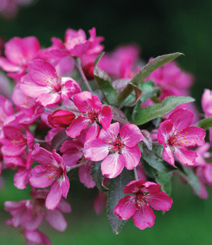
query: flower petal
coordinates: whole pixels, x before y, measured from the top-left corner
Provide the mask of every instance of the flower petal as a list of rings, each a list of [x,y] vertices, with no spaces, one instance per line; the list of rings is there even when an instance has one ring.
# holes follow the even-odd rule
[[[136,197],[128,195],[121,199],[120,199],[114,210],[114,214],[118,215],[119,218],[123,220],[127,220],[128,219],[135,214],[136,211],[135,198]]]

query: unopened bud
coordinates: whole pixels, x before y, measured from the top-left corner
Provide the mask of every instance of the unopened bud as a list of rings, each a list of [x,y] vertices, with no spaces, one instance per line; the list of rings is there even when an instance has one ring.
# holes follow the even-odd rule
[[[69,111],[62,110],[58,110],[56,111],[50,115],[48,117],[48,121],[51,126],[57,128],[65,128],[69,126],[75,118],[75,114]]]

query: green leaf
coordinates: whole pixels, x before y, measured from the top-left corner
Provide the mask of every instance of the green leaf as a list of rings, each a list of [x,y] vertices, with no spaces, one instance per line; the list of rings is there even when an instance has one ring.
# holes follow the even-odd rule
[[[185,166],[181,164],[179,169],[176,170],[179,175],[184,178],[196,193],[198,195],[199,195],[201,190],[200,189],[200,184],[198,178],[195,174],[193,170],[189,167]]]
[[[147,99],[157,95],[159,92],[160,94],[160,89],[156,87],[155,86],[153,82],[151,81],[146,81],[142,83],[139,86],[139,87],[142,91],[143,92],[142,95],[141,100],[143,104]]]
[[[156,174],[156,178],[155,179],[157,183],[161,185],[161,190],[168,194],[169,196],[171,193],[171,185],[170,174],[168,173],[163,172],[159,172]]]
[[[148,149],[143,147],[142,152],[142,157],[149,165],[155,169],[160,172],[169,172],[176,169],[171,165],[164,161],[162,157],[162,153],[163,147],[159,145],[154,145],[152,151],[148,150]]]
[[[198,125],[200,127],[204,129],[205,130],[206,130],[212,127],[212,117],[208,117],[210,118],[206,118],[200,121]]]
[[[151,178],[154,179],[156,178],[157,170],[152,167],[147,163],[149,162],[146,162],[143,158],[142,161],[142,165],[144,169],[146,175]]]
[[[101,53],[95,61],[94,64],[95,65],[94,72],[94,76],[98,85],[99,88],[105,97],[107,103],[112,105],[116,105],[117,103],[117,94],[115,88],[112,86],[110,76],[109,78],[108,74],[98,67],[97,66],[101,58],[104,54],[105,53]]]
[[[165,98],[162,103],[155,104],[145,108],[140,108],[139,111],[137,107],[133,114],[133,123],[137,125],[141,125],[156,118],[161,117],[165,114],[171,111],[177,107],[179,105],[185,103],[193,102],[195,100],[191,97],[183,96],[175,97],[177,96],[171,96]]]
[[[147,77],[155,70],[161,67],[167,63],[175,59],[181,55],[184,55],[181,53],[177,52],[175,53],[159,56],[154,59],[142,68],[142,70],[137,73],[133,78],[131,81],[131,83],[137,84],[137,85],[143,82],[143,80]]]
[[[100,191],[104,192],[108,191],[108,188],[103,185],[104,176],[102,175],[101,168],[101,162],[103,161],[98,161],[100,162],[94,162],[94,163],[91,170],[92,177],[96,184],[96,186]]]
[[[128,96],[134,91],[134,94],[135,95],[131,96],[132,97],[132,101],[128,102],[126,105],[126,103],[123,105],[128,106],[134,106],[140,99],[142,95],[142,90],[138,87],[137,86],[132,84],[133,83],[129,83],[119,94],[117,99],[118,101],[118,105],[121,105]]]
[[[120,199],[124,197],[125,195],[125,193],[123,191],[124,187],[131,181],[130,171],[125,169],[124,169],[120,175],[113,179],[110,179],[109,185],[109,189],[107,197],[107,214],[108,218],[113,230],[114,234],[116,234],[117,235],[121,230],[123,226],[126,222],[118,218],[118,216],[113,213],[114,209],[118,203]]]

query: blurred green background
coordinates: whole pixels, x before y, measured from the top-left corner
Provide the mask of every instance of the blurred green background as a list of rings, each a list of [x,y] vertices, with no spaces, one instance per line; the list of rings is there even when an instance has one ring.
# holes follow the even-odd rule
[[[120,44],[137,43],[141,46],[142,50],[141,58],[146,61],[151,57],[178,51],[186,55],[177,59],[183,69],[193,74],[196,79],[192,94],[199,108],[201,98],[204,88],[212,89],[211,81],[212,75],[211,61],[212,53],[212,1],[208,0],[199,1],[195,0],[161,1],[156,0],[148,1],[120,1],[108,0],[104,2],[100,1],[52,0],[37,0],[32,5],[22,8],[14,19],[8,20],[0,18],[0,34],[6,41],[15,36],[24,37],[32,35],[38,38],[42,46],[50,46],[50,37],[55,36],[63,39],[65,31],[69,27],[75,29],[83,28],[86,32],[94,26],[97,30],[97,35],[105,37],[104,45],[106,51],[110,51]],[[134,227],[132,221],[128,222],[118,236],[114,236],[107,220],[106,213],[96,216],[93,210],[93,202],[97,194],[96,190],[88,190],[78,183],[70,184],[75,187],[70,190],[69,198],[72,205],[73,213],[67,216],[69,220],[69,226],[64,233],[56,232],[47,226],[43,226],[44,231],[50,238],[53,245],[62,244],[85,245],[96,244],[107,245],[120,244],[125,245],[136,243],[149,245],[158,244],[166,245],[170,244],[201,245],[212,244],[212,196],[207,200],[201,200],[194,196],[190,188],[182,183],[178,178],[174,178],[172,197],[174,201],[173,208],[163,216],[160,212],[156,212],[156,223],[153,228],[142,231]],[[12,175],[5,174],[5,188],[0,191],[1,217],[0,222],[0,244],[20,245],[24,243],[20,234],[14,228],[5,226],[5,221],[10,215],[3,212],[3,202],[7,200],[16,201],[23,198],[28,199],[27,191],[21,191],[12,186]]]

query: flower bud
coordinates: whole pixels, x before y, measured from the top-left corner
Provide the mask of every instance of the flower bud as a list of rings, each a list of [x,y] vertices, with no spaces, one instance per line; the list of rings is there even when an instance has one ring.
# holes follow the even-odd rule
[[[94,73],[93,75],[94,68],[94,64],[95,63],[91,62],[89,63],[82,68],[84,73],[86,77],[89,81],[94,79]]]
[[[61,110],[56,110],[55,112],[49,115],[48,116],[48,121],[51,126],[57,128],[65,128],[69,126],[75,118],[75,114],[69,111]]]

